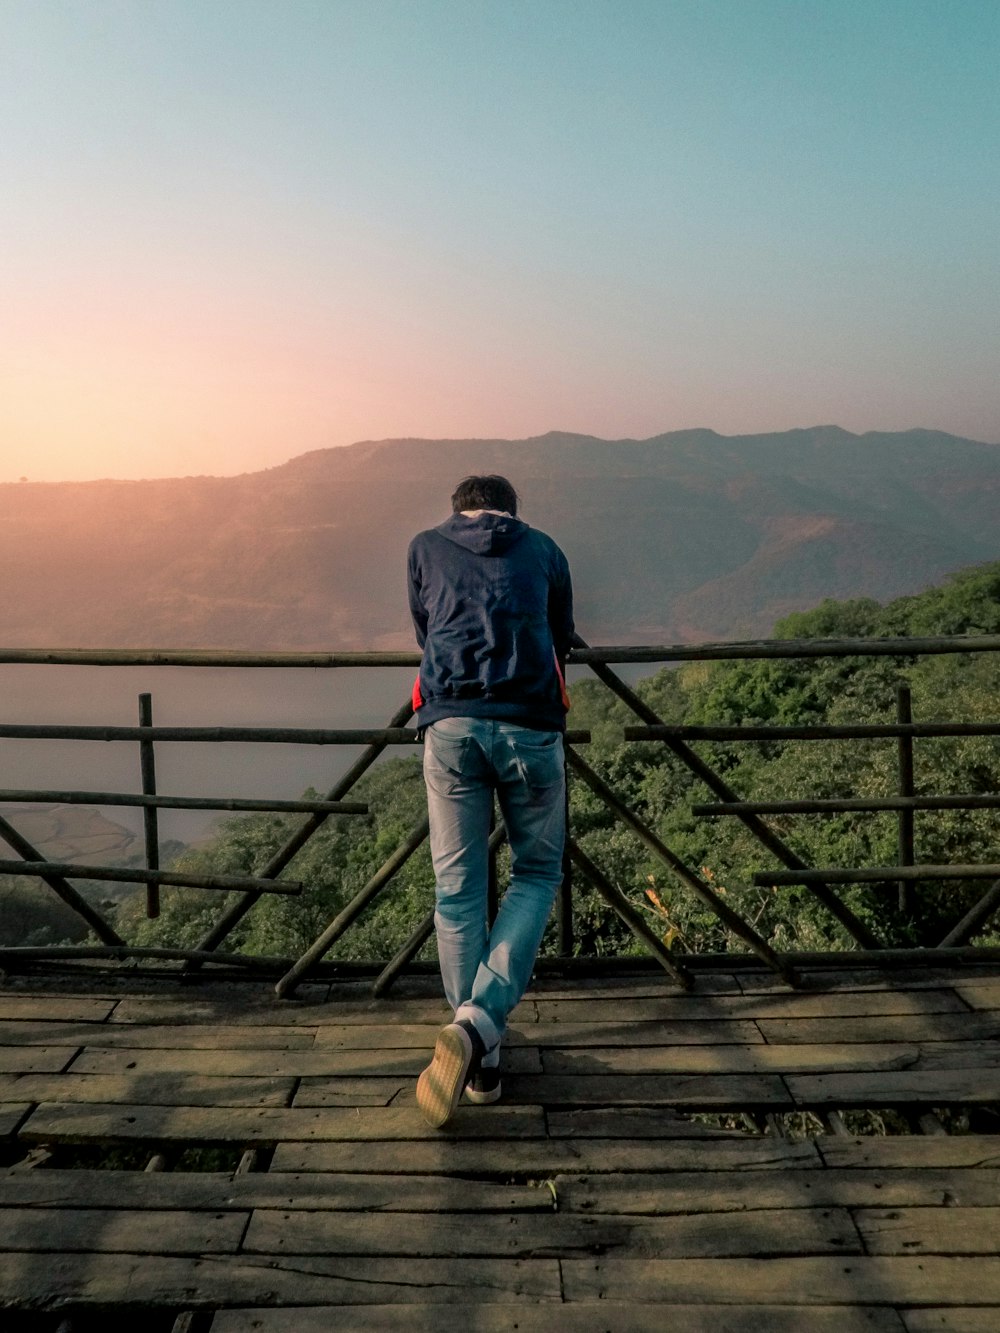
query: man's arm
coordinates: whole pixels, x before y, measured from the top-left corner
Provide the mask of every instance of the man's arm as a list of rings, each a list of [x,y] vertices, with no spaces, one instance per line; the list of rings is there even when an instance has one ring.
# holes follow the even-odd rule
[[[574,631],[572,583],[568,563],[562,551],[556,548],[555,566],[549,587],[548,610],[548,619],[555,649],[560,668],[564,670]]]
[[[419,560],[415,550],[415,542],[410,545],[407,564],[409,606],[418,645],[422,650],[425,644],[428,624],[428,615],[421,598],[422,584]]]

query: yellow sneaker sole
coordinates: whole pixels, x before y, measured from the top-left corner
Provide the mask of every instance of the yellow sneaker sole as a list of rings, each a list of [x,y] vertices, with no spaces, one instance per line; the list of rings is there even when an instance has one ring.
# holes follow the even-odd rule
[[[467,1032],[455,1023],[441,1029],[436,1041],[432,1061],[419,1077],[416,1092],[418,1106],[425,1120],[434,1128],[442,1127],[451,1117],[462,1094],[473,1055],[472,1041]]]

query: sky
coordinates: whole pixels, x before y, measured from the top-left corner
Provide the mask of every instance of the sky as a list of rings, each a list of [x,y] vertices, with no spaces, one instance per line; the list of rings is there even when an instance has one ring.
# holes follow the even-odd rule
[[[995,0],[0,0],[0,481],[228,475],[274,466],[308,450],[393,437],[528,437],[554,430],[633,439],[696,426],[739,435],[831,423],[856,432],[924,427],[1000,443],[1000,4]]]

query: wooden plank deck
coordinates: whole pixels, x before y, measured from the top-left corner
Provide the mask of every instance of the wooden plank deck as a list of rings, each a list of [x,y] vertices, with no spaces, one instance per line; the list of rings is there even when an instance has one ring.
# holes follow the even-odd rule
[[[411,994],[378,1003],[356,985],[309,985],[296,1000],[278,1001],[264,983],[92,978],[7,978],[0,988],[0,1320],[54,1331],[69,1314],[80,1331],[141,1313],[149,1331],[198,1327],[216,1333],[308,1333],[318,1329],[439,1330],[460,1305],[463,1326],[480,1330],[678,1330],[682,1333],[830,1333],[1000,1330],[1000,965],[928,973],[812,972],[796,993],[756,970],[700,974],[694,994],[680,996],[660,974],[540,984],[515,1013],[498,1106],[463,1106],[444,1132],[428,1129],[416,1109],[413,1086],[447,1010],[424,981],[405,982]]]

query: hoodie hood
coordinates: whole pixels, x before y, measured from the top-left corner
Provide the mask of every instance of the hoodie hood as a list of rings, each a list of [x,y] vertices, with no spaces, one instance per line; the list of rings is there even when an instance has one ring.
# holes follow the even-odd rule
[[[472,518],[456,513],[436,528],[437,532],[457,545],[475,554],[485,556],[502,554],[522,538],[529,529],[527,524],[516,518],[484,512]]]

